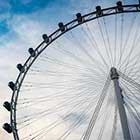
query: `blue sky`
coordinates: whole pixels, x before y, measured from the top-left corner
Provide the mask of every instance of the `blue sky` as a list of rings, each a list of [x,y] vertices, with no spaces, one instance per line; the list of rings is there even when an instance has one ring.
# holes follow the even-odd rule
[[[79,11],[84,13],[88,7],[88,1],[90,4],[91,0],[84,1],[78,2],[74,0],[68,0],[70,1],[62,0],[36,0],[5,0],[0,2],[0,43],[2,47],[4,45],[9,38],[9,37],[13,39],[20,37],[17,34],[15,27],[15,25],[20,26],[20,24],[24,26],[24,22],[26,24],[26,20],[34,22],[40,25],[40,26],[44,26],[45,29],[46,27],[46,31],[48,34],[55,30],[57,27],[58,22],[63,21],[64,23],[74,18],[76,13],[79,12]],[[43,32],[39,34],[40,37]]]
[[[49,14],[49,16],[53,15],[53,12],[54,10],[55,13],[55,9],[57,12],[57,10],[60,6],[62,7],[66,7],[70,4],[67,1],[63,0],[62,1],[56,0],[50,1],[52,0],[5,0],[0,2],[0,15],[2,18],[0,20],[0,34],[1,36],[9,32],[10,28],[8,26],[8,21],[12,19],[13,19],[14,15],[15,16],[21,15],[20,16],[24,15],[29,16],[29,14],[31,14],[41,11],[43,11],[45,8],[48,12],[48,9],[49,11],[51,6],[53,10],[52,13]],[[30,18],[34,18],[34,16],[30,16]],[[43,17],[45,14],[44,12],[44,14]],[[41,16],[42,18],[42,15]],[[36,18],[37,20],[37,17]]]
[[[38,0],[29,1],[31,0],[21,0],[23,1],[17,0],[4,0],[6,1],[1,1],[0,6],[0,15],[8,15],[4,17],[3,18],[0,23],[0,35],[2,35],[6,33],[11,29],[8,28],[7,21],[9,20],[15,15],[29,14],[36,11],[41,9],[47,6],[50,2],[51,1],[47,1],[47,4],[46,1],[42,0],[38,1]]]
[[[11,27],[8,24],[8,22],[14,18],[15,16],[20,15],[20,16],[25,15],[30,18],[32,18],[35,20],[40,20],[44,22],[45,20],[49,20],[53,22],[53,23],[58,22],[58,19],[63,19],[61,20],[68,21],[68,19],[72,18],[73,17],[69,15],[74,15],[74,11],[76,14],[76,11],[82,11],[80,12],[88,11],[85,9],[89,9],[89,5],[90,3],[90,8],[94,8],[94,5],[97,5],[97,3],[104,3],[104,5],[110,3],[112,4],[116,2],[116,0],[105,1],[99,0],[83,0],[79,1],[73,0],[1,0],[0,3],[0,36],[2,36],[8,33],[9,32]],[[130,3],[134,2],[134,0],[128,0],[128,1],[125,0],[125,2]],[[39,17],[38,15],[37,17],[37,13],[40,13]],[[60,13],[59,16],[59,18],[58,17],[58,13]],[[135,1],[139,1],[137,0],[135,0]]]

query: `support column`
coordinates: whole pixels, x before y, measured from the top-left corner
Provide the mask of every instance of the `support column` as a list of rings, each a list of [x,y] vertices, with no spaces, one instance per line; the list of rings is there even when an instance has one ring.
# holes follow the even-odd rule
[[[123,97],[121,93],[122,91],[119,85],[119,79],[118,81],[119,77],[119,73],[118,75],[116,68],[112,67],[110,72],[111,80],[113,80],[114,84],[115,93],[117,101],[117,105],[118,107],[119,113],[121,124],[122,129],[124,138],[124,140],[131,140],[130,131],[129,131],[127,118],[126,111],[125,112]]]

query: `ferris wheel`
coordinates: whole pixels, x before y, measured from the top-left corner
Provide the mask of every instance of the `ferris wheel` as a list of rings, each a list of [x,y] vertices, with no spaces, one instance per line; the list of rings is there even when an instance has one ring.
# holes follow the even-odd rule
[[[4,123],[3,128],[9,133],[13,133],[14,140],[100,140],[104,139],[111,140],[136,140],[140,139],[140,56],[140,4],[125,5],[120,1],[118,1],[115,6],[102,9],[102,6],[97,6],[94,12],[83,15],[81,13],[77,13],[75,19],[65,24],[61,21],[58,25],[59,28],[50,35],[45,34],[42,36],[43,40],[36,48],[29,48],[29,57],[24,64],[18,64],[17,68],[20,72],[15,82],[12,81],[8,84],[13,92],[11,102],[4,102],[4,106],[10,113],[10,123]]]

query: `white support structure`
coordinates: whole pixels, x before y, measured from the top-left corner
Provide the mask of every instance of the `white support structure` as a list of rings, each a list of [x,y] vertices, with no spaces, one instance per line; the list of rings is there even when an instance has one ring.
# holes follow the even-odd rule
[[[121,93],[122,91],[119,84],[119,74],[117,72],[116,68],[112,67],[110,72],[111,80],[113,80],[115,93],[117,101],[117,105],[118,107],[119,113],[121,124],[122,129],[123,133],[124,140],[131,140],[130,132],[129,130],[127,118],[126,111],[125,112],[123,97]]]

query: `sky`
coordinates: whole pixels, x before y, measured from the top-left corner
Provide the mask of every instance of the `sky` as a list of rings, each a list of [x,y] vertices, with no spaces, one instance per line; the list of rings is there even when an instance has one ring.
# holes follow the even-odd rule
[[[42,40],[42,34],[47,33],[48,35],[53,32],[57,28],[57,24],[62,21],[65,23],[75,18],[75,14],[79,12],[83,13],[83,14],[87,13],[93,9],[94,11],[96,5],[100,4],[104,7],[110,6],[115,4],[117,0],[60,0],[0,0],[0,58],[1,56],[0,63],[0,90],[1,88],[0,97],[0,140],[13,140],[12,136],[8,134],[4,131],[1,128],[4,122],[9,122],[9,114],[2,106],[3,102],[7,100],[8,101],[10,100],[12,93],[10,89],[8,88],[7,83],[12,80],[15,81],[18,71],[16,68],[16,64],[25,62],[29,55],[27,51],[30,47],[36,48],[36,47]],[[123,0],[127,3],[132,3],[137,2],[137,0]]]

